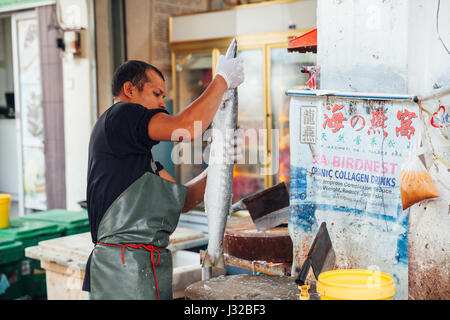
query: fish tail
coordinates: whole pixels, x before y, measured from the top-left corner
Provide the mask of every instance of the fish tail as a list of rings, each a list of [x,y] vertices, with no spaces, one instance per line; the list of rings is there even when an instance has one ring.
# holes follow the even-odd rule
[[[216,267],[220,268],[225,269],[225,265],[224,256],[222,253],[219,257],[218,261],[217,262]]]
[[[207,252],[206,254],[202,264],[202,267],[216,267],[220,268],[225,269],[225,264],[224,257],[223,253],[219,255],[220,256],[216,259],[212,259]]]

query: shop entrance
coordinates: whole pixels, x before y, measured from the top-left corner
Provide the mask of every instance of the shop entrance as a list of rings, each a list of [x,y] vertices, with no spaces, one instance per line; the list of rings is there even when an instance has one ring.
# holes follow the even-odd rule
[[[0,49],[2,57],[0,80],[1,85],[0,92],[1,116],[0,149],[2,153],[0,188],[1,192],[10,193],[14,203],[10,212],[10,217],[21,216],[30,211],[46,209],[44,139],[40,65],[38,23],[35,10],[26,12],[13,13],[8,16],[4,16],[0,19],[2,44]]]
[[[0,151],[1,155],[0,170],[0,193],[7,193],[12,195],[11,218],[42,210],[65,207],[64,130],[62,73],[61,57],[56,46],[56,37],[53,33],[58,32],[54,5],[39,7],[25,11],[0,14]]]

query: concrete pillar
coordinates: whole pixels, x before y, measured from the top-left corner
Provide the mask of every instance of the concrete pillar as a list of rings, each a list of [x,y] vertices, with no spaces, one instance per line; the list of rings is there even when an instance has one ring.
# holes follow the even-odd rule
[[[436,93],[443,92],[435,97],[423,101],[421,117],[425,125],[425,138],[429,146],[429,151],[425,156],[425,164],[440,195],[437,199],[423,201],[410,208],[408,244],[408,299],[450,299],[449,242],[450,213],[449,209],[450,189],[449,180],[450,146],[448,126],[448,114],[450,107],[450,89],[450,56],[439,39],[437,31],[437,17],[438,1],[418,0],[318,0],[318,63],[321,67],[321,89],[331,89],[349,92],[391,93],[416,95],[424,97]],[[450,49],[450,2],[441,0],[440,7],[439,24],[440,36],[445,45]],[[430,125],[433,114],[440,119],[447,117],[447,123],[440,123],[444,128],[437,128]],[[446,107],[445,115],[435,114],[441,105]]]
[[[65,159],[66,177],[66,204],[68,210],[81,210],[77,202],[87,199],[86,195],[88,159],[88,149],[90,134],[96,118],[96,107],[94,99],[97,89],[92,74],[95,64],[95,59],[90,32],[94,27],[91,23],[90,0],[58,0],[57,4],[60,10],[62,23],[69,24],[75,23],[81,29],[81,55],[72,57],[68,55],[63,57],[64,108]]]
[[[409,1],[408,16],[409,20],[408,49],[408,93],[424,97],[422,117],[425,123],[426,139],[429,143],[429,151],[426,155],[424,162],[441,197],[435,200],[425,201],[411,207],[410,212],[409,241],[409,299],[450,299],[450,235],[448,231],[450,227],[450,149],[448,119],[450,104],[450,56],[439,39],[437,31],[437,22],[439,22],[439,34],[447,48],[450,49],[450,1],[440,1],[439,20],[437,18],[438,1],[415,0]],[[431,125],[431,118],[441,105],[446,107],[447,123],[443,124],[444,128],[436,128]],[[427,99],[427,96],[437,94],[434,98]]]

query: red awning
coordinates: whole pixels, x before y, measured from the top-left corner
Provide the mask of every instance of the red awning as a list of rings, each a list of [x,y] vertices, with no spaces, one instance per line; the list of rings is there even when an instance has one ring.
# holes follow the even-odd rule
[[[298,52],[303,53],[308,52],[312,52],[316,53],[317,51],[317,29],[315,29],[302,35],[290,41],[288,47],[288,52]]]

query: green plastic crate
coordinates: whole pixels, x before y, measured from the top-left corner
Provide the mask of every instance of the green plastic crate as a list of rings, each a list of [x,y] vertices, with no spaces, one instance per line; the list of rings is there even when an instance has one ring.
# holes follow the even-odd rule
[[[19,241],[15,241],[14,238],[8,237],[0,236],[0,266],[3,265],[18,261],[22,259],[23,250],[24,250],[22,242]]]
[[[9,223],[9,227],[5,229],[0,229],[0,236],[3,236],[11,238],[16,241],[21,241],[25,248],[32,246],[36,246],[39,242],[48,239],[59,237],[62,235],[63,231],[57,224],[39,221],[28,221],[22,218],[18,218],[16,219],[10,219]]]
[[[30,276],[24,276],[23,286],[26,293],[34,299],[46,299],[47,297],[46,277],[44,269],[34,268]]]
[[[30,295],[33,298],[46,298],[46,290],[45,271],[41,269],[39,260],[32,259],[25,257],[25,248],[37,245],[41,241],[62,237],[64,232],[63,228],[62,228],[56,224],[42,221],[28,221],[22,218],[11,219],[9,223],[9,227],[5,229],[0,229],[0,236],[11,238],[15,241],[20,241],[23,245],[20,256],[20,266],[23,285],[26,294]]]
[[[0,277],[5,276],[9,283],[9,286],[6,291],[0,294],[0,300],[10,300],[19,298],[25,295],[21,270],[22,266],[21,261],[23,254],[23,244],[19,241],[14,241],[14,238],[8,237],[0,236]]]
[[[86,210],[78,211],[69,211],[61,209],[55,209],[53,210],[45,211],[29,214],[22,219],[29,221],[42,221],[57,224],[63,231],[64,236],[73,235],[90,231],[90,227],[87,212]]]
[[[4,274],[8,280],[10,286],[6,290],[3,294],[0,294],[0,300],[11,300],[20,298],[26,295],[26,292],[24,284],[24,280],[22,274],[22,265],[21,261],[17,261],[8,264],[0,265],[0,275]]]

